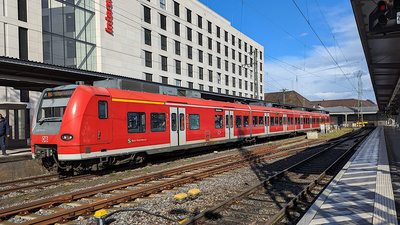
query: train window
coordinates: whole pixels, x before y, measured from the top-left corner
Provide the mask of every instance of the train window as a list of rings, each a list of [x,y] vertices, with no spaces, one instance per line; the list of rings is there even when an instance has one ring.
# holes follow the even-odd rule
[[[242,126],[242,116],[236,116],[235,119],[235,124],[236,128],[241,128]]]
[[[172,113],[171,116],[171,130],[173,131],[177,131],[177,117],[176,113]]]
[[[271,119],[270,126],[274,126],[274,117],[270,117]]]
[[[275,117],[275,126],[278,126],[279,124],[279,117]]]
[[[268,126],[269,122],[269,117],[267,115],[265,118],[265,126]]]
[[[180,113],[179,115],[180,123],[180,131],[184,131],[185,129],[185,117],[184,113]]]
[[[279,117],[279,125],[282,126],[282,117]]]
[[[192,130],[199,130],[200,128],[200,123],[199,125],[200,121],[199,114],[189,114],[189,129]]]
[[[257,127],[258,125],[258,123],[257,116],[253,116],[253,127]]]
[[[263,126],[264,119],[263,116],[259,116],[259,125],[262,126]]]
[[[127,117],[128,133],[144,133],[146,130],[146,124],[145,113],[141,112],[128,112]]]
[[[249,127],[249,116],[243,116],[243,127]]]
[[[293,119],[293,117],[290,118],[291,123],[290,121],[291,125],[293,125],[294,124]]]
[[[150,116],[151,131],[154,132],[161,132],[166,131],[166,114],[164,113],[151,113]]]
[[[215,115],[215,128],[218,129],[223,128],[223,115]]]
[[[98,115],[99,119],[107,119],[108,117],[108,106],[107,101],[99,101],[98,104]]]

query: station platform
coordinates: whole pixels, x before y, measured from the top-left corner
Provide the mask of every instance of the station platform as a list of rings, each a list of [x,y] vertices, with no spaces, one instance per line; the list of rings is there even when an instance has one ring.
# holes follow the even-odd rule
[[[26,160],[32,159],[31,149],[27,147],[25,148],[20,148],[6,149],[7,156],[3,156],[0,152],[0,163],[15,162],[15,161]],[[0,151],[1,153],[1,149]]]
[[[314,203],[298,224],[398,224],[392,183],[388,155],[388,150],[393,151],[393,145],[386,145],[386,139],[392,138],[391,142],[400,144],[400,131],[396,130],[397,135],[385,136],[385,129],[395,129],[393,128],[378,126],[362,144],[353,156]]]

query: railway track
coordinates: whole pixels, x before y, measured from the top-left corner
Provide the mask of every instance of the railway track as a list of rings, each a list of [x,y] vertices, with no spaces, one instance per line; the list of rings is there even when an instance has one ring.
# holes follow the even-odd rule
[[[91,174],[84,174],[77,176],[64,176],[56,174],[37,176],[15,180],[10,181],[0,182],[0,196],[14,192],[18,192],[20,193],[28,190],[47,187],[52,185],[56,185],[64,183],[78,181],[84,179],[90,179],[99,176],[115,172],[117,168],[113,168],[110,170],[101,171]],[[284,145],[288,146],[295,143],[299,143],[300,139],[294,138],[294,139],[284,143],[275,143],[271,144],[272,148],[282,147]],[[173,158],[154,160],[147,165],[149,165],[171,161],[178,159],[180,157],[171,157]],[[118,167],[117,171],[122,171],[131,169],[135,166],[128,166],[124,167]],[[186,157],[192,157],[199,154],[196,153],[191,154],[187,154]],[[302,145],[307,145],[307,142]]]
[[[273,158],[286,156],[301,151],[305,150],[307,145],[316,144],[320,144],[326,141],[307,141],[303,143],[297,143],[300,141],[297,140],[285,143],[285,146],[271,146],[243,153],[221,157],[181,167],[147,175],[87,189],[51,198],[15,206],[0,210],[0,219],[10,221],[17,215],[23,215],[24,221],[22,224],[49,224],[58,222],[81,215],[88,215],[99,209],[108,207],[116,204],[145,196],[178,186],[187,183],[250,164]],[[41,216],[39,212],[45,210],[53,211],[52,215]],[[74,207],[66,209],[60,207],[63,205],[74,205]],[[98,193],[103,193],[107,197],[98,197]],[[139,187],[136,185],[145,183],[149,185]],[[290,148],[292,150],[285,150]]]
[[[322,151],[286,169],[271,177],[266,179],[217,205],[188,220],[183,224],[277,224],[295,224],[296,222],[308,208],[320,193],[347,161],[354,151],[356,147],[372,130],[364,130],[359,133],[346,137],[345,140],[337,140],[335,145],[329,146]]]

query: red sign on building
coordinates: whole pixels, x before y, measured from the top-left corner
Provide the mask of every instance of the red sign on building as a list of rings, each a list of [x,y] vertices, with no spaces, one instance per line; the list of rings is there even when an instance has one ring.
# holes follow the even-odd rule
[[[107,10],[105,19],[107,23],[105,30],[107,32],[111,34],[113,34],[113,21],[112,2],[111,0],[106,0],[106,8]]]

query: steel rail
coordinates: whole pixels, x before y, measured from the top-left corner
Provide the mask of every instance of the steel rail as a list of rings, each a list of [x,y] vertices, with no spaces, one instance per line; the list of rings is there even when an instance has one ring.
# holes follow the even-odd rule
[[[68,202],[93,195],[97,193],[105,192],[117,189],[121,189],[125,187],[147,182],[153,180],[159,179],[176,175],[193,170],[200,168],[207,167],[213,165],[217,165],[221,163],[226,163],[232,161],[236,162],[241,158],[248,158],[252,154],[256,153],[253,151],[249,151],[244,154],[240,153],[236,154],[217,158],[196,163],[164,171],[158,172],[143,176],[121,181],[116,182],[112,184],[103,185],[71,193],[66,194],[21,205],[18,205],[3,209],[0,210],[0,218],[1,218],[16,214],[28,214],[30,210],[41,208],[49,208],[58,203]],[[261,148],[261,150],[255,150],[260,154],[273,150],[277,148],[282,145],[277,146],[270,146],[265,148]],[[305,145],[308,143],[303,143],[300,145]]]
[[[329,146],[325,148],[319,152],[284,170],[250,187],[236,195],[211,208],[184,222],[183,225],[194,224],[204,221],[208,217],[214,215],[222,210],[229,205],[230,205],[248,195],[254,192],[259,189],[263,189],[266,184],[274,180],[284,176],[286,174],[291,170],[315,158],[342,143],[350,139],[359,134],[359,131],[347,137],[341,141],[336,139],[334,144]]]

